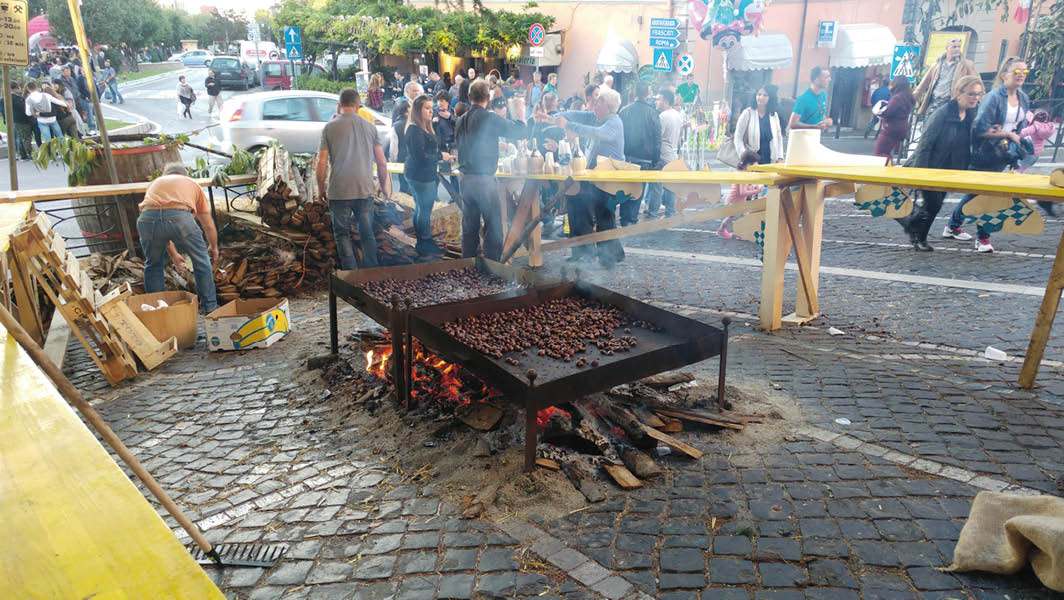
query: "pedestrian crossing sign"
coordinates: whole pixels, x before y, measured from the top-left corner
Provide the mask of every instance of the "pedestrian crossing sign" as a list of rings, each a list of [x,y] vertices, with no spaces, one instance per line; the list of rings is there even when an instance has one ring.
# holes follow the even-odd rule
[[[912,45],[895,45],[891,70],[891,79],[898,77],[905,77],[909,79],[910,83],[914,82],[916,75],[916,67],[920,53],[921,47]]]
[[[673,49],[657,48],[653,48],[653,69],[659,71],[671,72],[673,63]]]

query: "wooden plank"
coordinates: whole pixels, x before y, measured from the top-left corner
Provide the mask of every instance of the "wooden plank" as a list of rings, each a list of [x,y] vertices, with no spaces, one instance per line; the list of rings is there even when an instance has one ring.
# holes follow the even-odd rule
[[[791,248],[791,240],[781,208],[781,188],[769,188],[766,200],[762,278],[759,317],[761,327],[769,331],[780,329],[782,322],[783,279],[786,260]]]
[[[781,208],[788,232],[793,242],[801,287],[804,295],[810,304],[809,309],[815,314],[818,310],[816,288],[810,277],[808,255],[804,239],[799,228],[797,211],[792,201],[790,190],[784,190],[781,199]]]
[[[732,423],[722,419],[716,419],[684,412],[656,408],[653,410],[661,416],[677,418],[689,421],[716,426],[723,428],[728,428],[742,431],[745,427],[740,424]]]
[[[802,230],[801,234],[807,254],[806,270],[808,277],[807,285],[811,286],[811,296],[804,287],[798,291],[795,315],[802,319],[811,319],[819,315],[818,304],[819,275],[821,260],[824,207],[824,199],[830,195],[823,181],[813,181],[803,184],[801,198]]]
[[[18,308],[17,317],[19,322],[35,341],[43,341],[44,335],[37,294],[37,288],[29,274],[23,261],[12,248],[5,252],[12,288]]]
[[[856,184],[852,182],[833,182],[825,184],[824,185],[823,197],[838,197],[856,193]]]
[[[223,596],[144,497],[16,342],[0,327],[0,355],[0,465],[0,539],[8,540],[0,573],[0,587],[8,598],[161,598],[222,600]]]
[[[44,352],[53,363],[60,368],[62,368],[71,332],[70,326],[60,311],[56,310],[53,314],[48,331],[47,338],[43,347]]]
[[[0,203],[19,203],[61,199],[86,198],[106,196],[143,194],[151,182],[136,182],[123,184],[49,188],[0,192]],[[226,185],[232,186],[251,184],[255,182],[256,174],[231,176]],[[208,178],[194,179],[202,187],[213,187],[212,180]]]
[[[648,435],[674,450],[679,451],[695,459],[700,459],[704,453],[680,440],[679,440],[668,434],[651,428],[647,428]]]
[[[620,487],[625,490],[637,489],[643,487],[643,482],[630,472],[628,468],[622,465],[607,464],[603,464],[603,468]]]
[[[164,342],[159,341],[136,316],[122,298],[117,298],[100,307],[100,311],[109,325],[129,348],[141,361],[148,370],[152,370],[177,353],[178,349],[176,337],[172,337]]]
[[[664,230],[679,226],[730,216],[734,216],[750,212],[765,210],[766,206],[766,199],[760,198],[747,202],[723,205],[696,212],[691,212],[667,218],[643,221],[633,225],[576,237],[561,239],[543,244],[542,251],[547,252],[581,245],[589,243],[621,238]]]
[[[808,177],[800,177],[772,172],[749,170],[751,171],[710,171],[668,170],[652,171],[604,169],[600,170],[588,170],[578,174],[571,175],[575,181],[587,181],[593,183],[634,183],[691,184],[699,185],[710,184],[760,184],[772,186],[795,184]],[[512,180],[565,181],[568,175],[538,173],[526,174],[496,172],[495,177],[500,180]],[[403,163],[388,163],[389,173],[402,173],[404,169]],[[444,175],[458,175],[456,171]]]
[[[1019,384],[1021,388],[1032,389],[1051,332],[1064,286],[1064,233],[1062,233],[1044,295],[1024,359],[1019,378]]]

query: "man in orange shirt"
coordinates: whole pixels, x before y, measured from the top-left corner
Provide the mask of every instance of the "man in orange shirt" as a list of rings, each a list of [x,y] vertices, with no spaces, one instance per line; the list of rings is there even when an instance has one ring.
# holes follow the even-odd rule
[[[138,206],[141,212],[136,225],[145,260],[144,287],[146,293],[162,292],[165,286],[164,277],[165,254],[169,253],[175,265],[184,266],[179,251],[187,253],[191,258],[201,311],[208,313],[217,308],[216,292],[210,260],[218,261],[219,256],[217,231],[211,215],[209,201],[201,186],[188,176],[185,167],[180,163],[170,163],[164,168],[163,175],[152,182],[146,191],[144,201]]]

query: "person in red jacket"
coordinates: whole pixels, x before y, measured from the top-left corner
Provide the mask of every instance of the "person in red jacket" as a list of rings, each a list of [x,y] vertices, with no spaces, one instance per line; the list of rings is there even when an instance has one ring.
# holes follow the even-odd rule
[[[882,123],[882,127],[880,133],[876,139],[874,154],[878,156],[890,157],[896,149],[898,145],[908,134],[910,117],[915,106],[915,100],[911,90],[911,85],[907,77],[899,76],[892,80],[890,86],[891,96],[884,110],[878,115]]]

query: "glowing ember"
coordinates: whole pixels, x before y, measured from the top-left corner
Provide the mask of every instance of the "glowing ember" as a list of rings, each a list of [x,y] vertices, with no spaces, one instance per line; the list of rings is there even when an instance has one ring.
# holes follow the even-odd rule
[[[414,344],[412,385],[410,392],[412,400],[419,401],[425,399],[457,406],[467,404],[475,399],[479,400],[496,392],[458,367],[427,351],[419,344]],[[366,352],[366,370],[379,378],[387,380],[391,379],[391,363],[392,348],[390,344],[381,344]]]
[[[571,419],[571,414],[565,410],[552,406],[551,406],[537,412],[537,421],[541,431],[545,429],[552,415],[559,413],[563,415],[567,418]]]

